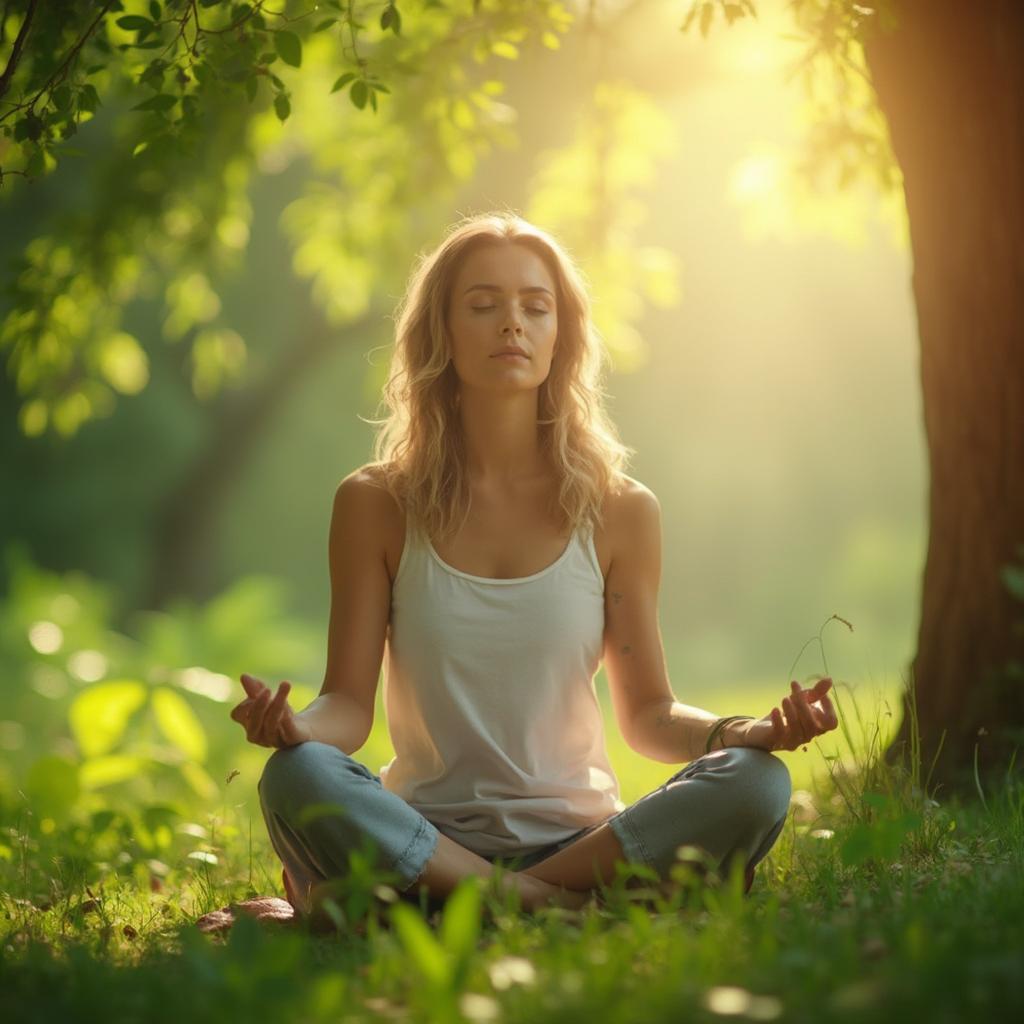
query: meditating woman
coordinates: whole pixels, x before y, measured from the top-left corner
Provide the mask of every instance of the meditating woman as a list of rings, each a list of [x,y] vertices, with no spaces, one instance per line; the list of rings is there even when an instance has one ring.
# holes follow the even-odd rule
[[[325,677],[319,697],[297,713],[288,703],[289,682],[272,688],[243,674],[246,698],[230,712],[252,742],[273,748],[258,787],[270,840],[284,867],[285,891],[298,912],[310,914],[318,885],[346,875],[351,851],[371,849],[405,897],[441,901],[466,874],[490,877],[501,859],[503,884],[518,889],[523,907],[580,906],[625,863],[645,863],[666,879],[681,844],[696,847],[724,871],[739,857],[749,892],[755,866],[775,843],[786,818],[791,790],[788,769],[770,750],[790,750],[837,726],[826,677],[806,691],[798,684],[763,718],[717,715],[676,701],[668,680],[657,617],[661,554],[660,506],[653,492],[621,470],[630,450],[620,443],[602,407],[602,355],[581,273],[554,237],[518,217],[503,213],[467,217],[415,268],[401,306],[374,461],[347,475],[336,489],[329,538],[331,600]],[[617,725],[632,749],[659,762],[685,765],[653,792],[625,807],[605,751],[602,716],[592,681],[603,657]],[[370,734],[380,667],[386,649],[384,703],[395,756],[376,774],[353,756]],[[340,813],[301,813],[314,804],[334,806]]]

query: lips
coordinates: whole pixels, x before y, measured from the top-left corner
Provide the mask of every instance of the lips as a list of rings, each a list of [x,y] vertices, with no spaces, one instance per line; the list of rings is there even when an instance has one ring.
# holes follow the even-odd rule
[[[528,358],[526,352],[522,349],[518,347],[507,347],[494,354],[492,357],[515,355],[520,356],[524,358]]]

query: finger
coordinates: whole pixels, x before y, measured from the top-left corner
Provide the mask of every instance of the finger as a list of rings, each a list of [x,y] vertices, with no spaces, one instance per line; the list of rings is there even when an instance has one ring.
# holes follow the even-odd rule
[[[229,714],[230,718],[244,725],[249,717],[252,705],[252,701],[247,699],[232,708]]]
[[[783,742],[783,746],[787,749],[793,750],[799,743],[799,737],[796,732],[796,717],[795,710],[789,697],[784,697],[781,702],[782,707],[785,720],[785,732]]]
[[[777,746],[782,746],[785,740],[786,730],[782,714],[778,707],[773,707],[770,716],[775,732],[773,739],[773,743]]]
[[[793,698],[805,742],[819,734],[819,725],[808,703],[807,693],[798,684],[794,684],[794,691]]]
[[[268,689],[260,680],[248,674],[242,674],[240,678],[243,686],[247,694],[251,699],[255,699],[262,692]]]
[[[270,700],[270,691],[265,689],[255,700],[250,717],[248,729],[248,737],[251,742],[266,745],[263,736],[263,723]]]
[[[276,745],[279,737],[279,730],[283,714],[287,708],[287,696],[290,690],[290,683],[282,682],[268,707],[264,721],[264,731],[269,740]]]
[[[829,697],[825,695],[821,697],[821,702],[825,718],[826,731],[836,728],[838,724],[837,714]]]
[[[292,709],[287,705],[285,705],[285,714],[281,721],[280,734],[281,738],[285,745],[292,746],[301,742],[305,739],[300,732]]]

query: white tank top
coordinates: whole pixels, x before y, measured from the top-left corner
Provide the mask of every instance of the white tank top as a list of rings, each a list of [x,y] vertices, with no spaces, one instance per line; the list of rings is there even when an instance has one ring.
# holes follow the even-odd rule
[[[592,680],[600,662],[604,627],[604,582],[590,531],[575,533],[560,557],[546,568],[525,578],[497,579],[467,574],[445,563],[427,540],[407,526],[405,543],[392,589],[384,689],[386,716],[395,755],[379,772],[384,787],[396,793],[456,842],[484,857],[532,852],[624,809],[617,780],[607,758],[601,710]]]

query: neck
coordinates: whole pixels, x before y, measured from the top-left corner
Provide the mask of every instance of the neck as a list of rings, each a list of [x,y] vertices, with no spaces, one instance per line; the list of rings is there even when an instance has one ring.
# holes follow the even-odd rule
[[[547,472],[548,465],[541,448],[537,422],[539,389],[499,395],[493,393],[462,389],[459,412],[467,456],[467,469],[472,483],[512,484],[532,481]]]

